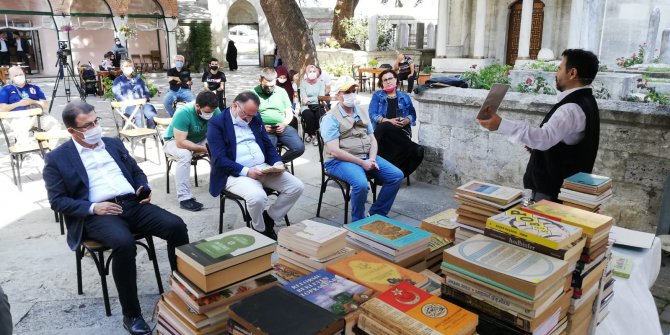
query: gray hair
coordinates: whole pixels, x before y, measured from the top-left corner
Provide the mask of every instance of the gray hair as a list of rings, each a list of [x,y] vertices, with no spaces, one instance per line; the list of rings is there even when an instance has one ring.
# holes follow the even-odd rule
[[[240,93],[235,97],[233,103],[238,102],[241,104],[243,104],[250,100],[252,100],[258,107],[260,104],[260,100],[258,96],[254,92],[250,91],[245,91]]]
[[[126,59],[121,60],[120,63],[120,67],[123,67],[125,65],[129,65],[133,66],[133,61],[129,59],[126,58]]]
[[[264,79],[268,81],[272,81],[276,79],[277,77],[277,73],[275,69],[270,67],[265,67],[267,68],[263,68],[260,75],[261,79]]]

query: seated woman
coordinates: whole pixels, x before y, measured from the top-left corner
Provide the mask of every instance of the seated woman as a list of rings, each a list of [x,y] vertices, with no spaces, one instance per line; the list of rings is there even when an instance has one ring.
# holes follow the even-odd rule
[[[368,110],[371,121],[375,129],[374,134],[378,144],[378,155],[390,162],[401,170],[405,177],[411,174],[422,162],[425,148],[411,141],[411,126],[415,125],[416,117],[416,112],[409,95],[397,89],[397,75],[393,70],[387,69],[380,74],[377,86],[382,89],[373,93]]]
[[[301,116],[304,120],[305,129],[303,131],[308,135],[304,138],[306,142],[312,142],[313,145],[318,145],[318,141],[316,137],[316,131],[319,127],[319,119],[325,112],[318,102],[318,97],[325,95],[325,83],[319,79],[319,72],[315,65],[308,65],[306,68],[306,77],[300,85]]]

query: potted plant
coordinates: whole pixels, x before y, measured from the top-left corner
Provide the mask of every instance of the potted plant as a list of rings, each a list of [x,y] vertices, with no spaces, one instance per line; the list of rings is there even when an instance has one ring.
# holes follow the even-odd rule
[[[375,59],[371,59],[373,60],[368,61],[368,65],[372,68],[376,68],[379,62]]]
[[[435,67],[429,66],[424,66],[421,70],[418,75],[417,82],[420,85],[425,84],[426,81],[431,78],[431,73],[434,68]]]

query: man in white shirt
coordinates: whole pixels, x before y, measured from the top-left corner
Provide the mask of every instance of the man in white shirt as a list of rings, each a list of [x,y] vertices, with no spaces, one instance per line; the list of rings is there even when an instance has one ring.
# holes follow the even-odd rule
[[[7,39],[7,35],[5,32],[1,32],[3,33],[0,33],[0,66],[9,66],[10,62],[9,47],[9,42]]]
[[[563,58],[556,75],[556,87],[561,92],[558,96],[558,102],[548,113],[538,128],[530,127],[527,123],[502,119],[498,114],[489,112],[490,117],[484,120],[478,119],[479,124],[490,131],[497,131],[524,145],[531,155],[524,177],[524,188],[533,190],[533,200],[538,201],[544,199],[557,201],[560,188],[564,179],[578,172],[592,173],[598,149],[600,125],[599,110],[590,85],[597,74],[599,62],[596,55],[589,51],[578,49],[566,49],[562,54]]]

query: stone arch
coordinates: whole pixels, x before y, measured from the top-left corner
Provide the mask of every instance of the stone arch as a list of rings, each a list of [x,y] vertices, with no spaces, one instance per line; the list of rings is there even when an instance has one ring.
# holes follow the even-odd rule
[[[236,0],[231,6],[228,12],[228,24],[258,24],[258,14],[256,9],[249,1],[245,0]]]

